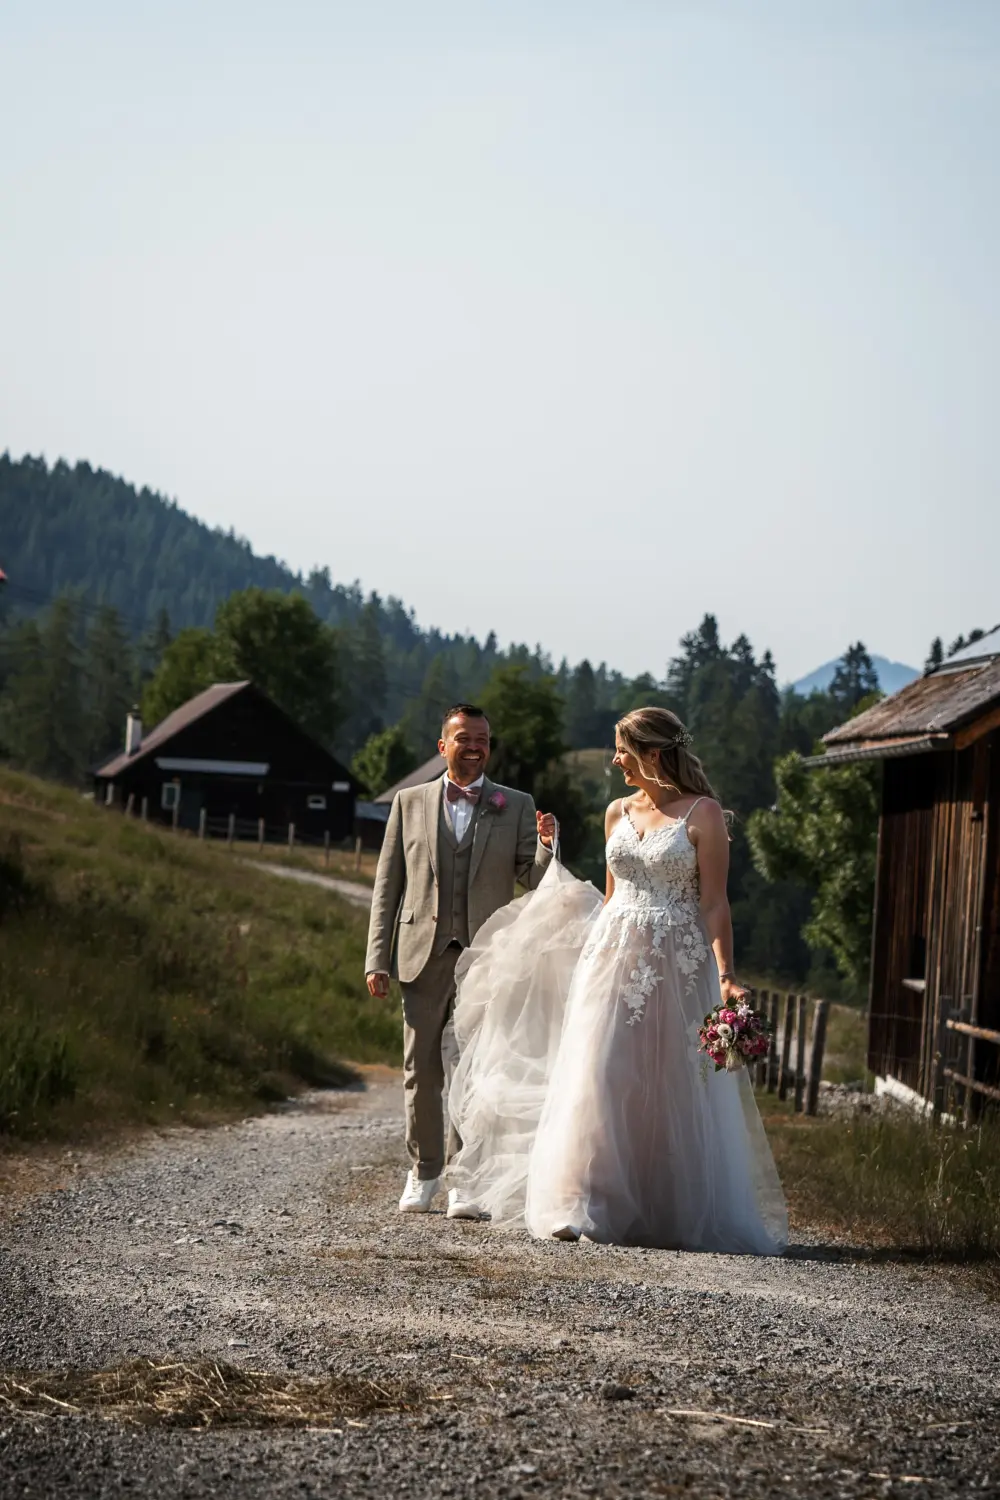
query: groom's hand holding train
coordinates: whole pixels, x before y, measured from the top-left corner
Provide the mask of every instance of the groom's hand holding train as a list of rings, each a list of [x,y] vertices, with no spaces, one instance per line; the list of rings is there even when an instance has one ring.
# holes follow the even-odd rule
[[[389,816],[374,887],[366,967],[366,983],[372,996],[385,997],[393,972],[399,979],[403,995],[406,1143],[413,1166],[399,1205],[401,1211],[427,1211],[439,1188],[445,1164],[461,1146],[453,1128],[445,1148],[442,1094],[446,1075],[454,1065],[456,1048],[450,1022],[455,999],[455,962],[486,920],[512,899],[515,880],[533,890],[551,861],[557,829],[554,816],[536,812],[530,795],[491,782],[484,774],[490,751],[489,723],[481,709],[462,703],[446,712],[438,748],[447,766],[443,776],[427,785],[407,788],[396,795]],[[475,1217],[477,1210],[449,1193],[449,1217]]]

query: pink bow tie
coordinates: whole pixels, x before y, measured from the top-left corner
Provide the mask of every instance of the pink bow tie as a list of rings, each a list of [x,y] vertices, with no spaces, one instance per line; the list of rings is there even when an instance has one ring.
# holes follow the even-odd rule
[[[476,805],[480,799],[481,792],[479,788],[465,788],[449,780],[445,784],[446,795],[449,802],[454,803],[464,800]]]

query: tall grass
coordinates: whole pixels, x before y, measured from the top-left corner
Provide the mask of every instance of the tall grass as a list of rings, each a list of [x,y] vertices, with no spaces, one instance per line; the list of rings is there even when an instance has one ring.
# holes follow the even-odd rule
[[[991,1262],[1000,1273],[1000,1120],[994,1114],[972,1129],[938,1125],[898,1109],[887,1114],[844,1120],[773,1115],[766,1124],[795,1221],[869,1248],[909,1252],[940,1260]]]
[[[342,1062],[397,1061],[399,1028],[395,1005],[371,1000],[362,982],[366,915],[320,890],[286,884],[245,866],[227,852],[99,810],[69,791],[0,771],[0,1133],[22,1136],[62,1134],[85,1125],[202,1116],[282,1096],[300,1084],[341,1082],[349,1075]]]

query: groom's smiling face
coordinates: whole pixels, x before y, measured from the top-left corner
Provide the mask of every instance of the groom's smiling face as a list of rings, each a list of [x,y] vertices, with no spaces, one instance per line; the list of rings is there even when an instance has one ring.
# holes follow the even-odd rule
[[[446,760],[450,778],[459,785],[468,785],[484,774],[490,753],[490,733],[488,720],[483,716],[474,717],[460,714],[452,716],[444,725],[438,749]]]

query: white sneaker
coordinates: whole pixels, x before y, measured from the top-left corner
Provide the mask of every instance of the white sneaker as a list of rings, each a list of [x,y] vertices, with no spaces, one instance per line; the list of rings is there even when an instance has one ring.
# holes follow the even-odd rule
[[[398,1206],[401,1213],[425,1213],[429,1211],[433,1200],[440,1188],[440,1179],[419,1180],[414,1169],[408,1175],[405,1187]]]
[[[484,1217],[482,1209],[475,1203],[462,1198],[459,1191],[451,1188],[448,1195],[448,1204],[447,1215],[448,1219],[465,1220],[478,1220]]]

